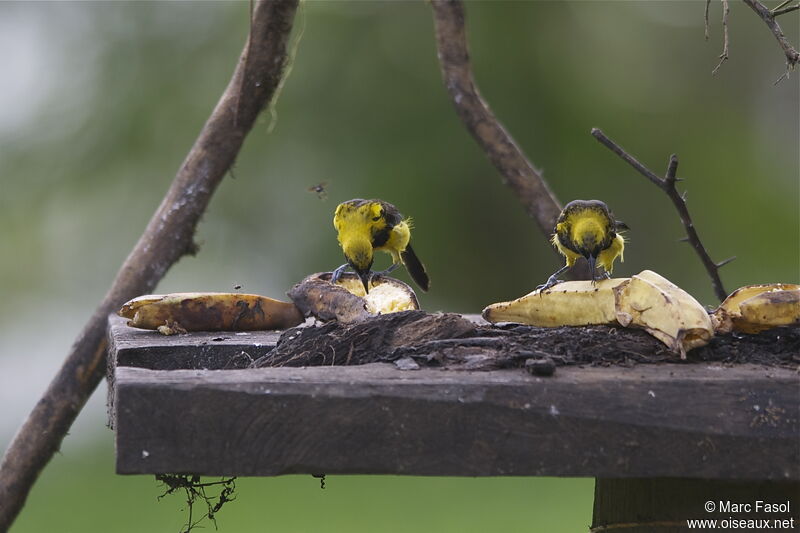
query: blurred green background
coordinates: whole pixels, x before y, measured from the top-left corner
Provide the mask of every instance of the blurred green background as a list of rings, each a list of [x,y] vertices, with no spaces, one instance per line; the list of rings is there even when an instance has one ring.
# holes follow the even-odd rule
[[[721,271],[727,290],[751,283],[800,281],[800,167],[798,161],[798,75],[773,86],[784,70],[784,57],[765,25],[743,3],[731,3],[729,61],[712,77],[722,45],[721,6],[713,2],[710,42],[703,39],[703,2],[529,2],[468,2],[468,22],[475,76],[489,104],[562,200],[601,198],[631,227],[625,261],[614,273],[623,277],[650,267],[709,304],[716,303],[707,276],[688,245],[678,242],[683,230],[667,197],[589,136],[590,128],[599,127],[657,173],[663,173],[671,152],[680,156],[679,172],[698,231],[715,260],[739,256]],[[4,448],[37,399],[148,221],[230,76],[247,34],[247,2],[122,3],[2,3],[0,11],[0,293],[0,448]],[[420,298],[428,310],[479,312],[485,304],[525,294],[561,264],[459,121],[442,86],[434,46],[430,8],[423,2],[304,2],[295,27],[304,31],[274,116],[265,113],[245,143],[232,178],[221,184],[197,233],[202,252],[177,264],[159,286],[159,292],[231,290],[238,283],[246,291],[278,297],[304,275],[342,263],[330,218],[337,202],[356,197],[380,197],[415,219],[414,247],[432,277],[432,290]],[[591,519],[592,481],[545,479],[440,479],[330,476],[325,491],[311,477],[239,480],[239,499],[220,512],[221,531],[584,531]],[[123,477],[113,474],[113,434],[104,427],[104,390],[98,390],[34,490],[13,531],[178,531],[185,518],[179,496],[156,502],[160,490],[151,477]],[[789,39],[799,44],[796,12],[779,19]],[[327,181],[329,199],[324,202],[306,188]]]

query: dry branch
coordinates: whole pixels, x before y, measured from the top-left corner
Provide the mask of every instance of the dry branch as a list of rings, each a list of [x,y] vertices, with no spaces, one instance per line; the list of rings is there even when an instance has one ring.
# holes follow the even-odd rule
[[[693,247],[700,258],[710,277],[715,294],[721,302],[727,295],[719,275],[719,268],[735,258],[728,259],[716,264],[711,258],[703,245],[695,228],[685,202],[685,197],[678,193],[675,184],[679,180],[676,176],[678,164],[678,159],[676,155],[671,155],[665,177],[661,178],[651,171],[604,134],[601,130],[595,128],[590,132],[598,141],[616,154],[667,194],[675,206],[686,231],[688,241]]]
[[[756,12],[772,32],[778,42],[786,57],[787,72],[794,68],[800,59],[800,54],[789,42],[784,35],[779,25],[775,19],[779,15],[784,14],[797,9],[797,6],[783,9],[777,9],[773,12],[757,0],[743,0],[748,6]]]
[[[729,57],[729,31],[728,27],[729,7],[728,0],[722,0],[723,10],[722,27],[723,25],[723,50],[719,57],[720,61],[716,67],[711,71],[714,76],[726,60],[727,61]],[[706,4],[706,40],[708,37],[708,4]]]
[[[777,83],[787,76],[800,60],[800,53],[789,43],[775,19],[778,16],[800,9],[800,4],[785,7],[792,0],[786,0],[775,8],[771,10],[757,0],[742,0],[762,18],[776,38],[786,57],[787,71],[775,82]],[[719,57],[720,61],[712,71],[712,75],[716,74],[725,61],[729,58],[729,30],[728,26],[729,6],[728,0],[721,0],[723,11],[722,23],[723,29],[723,50]],[[705,40],[709,39],[709,9],[711,0],[706,0],[704,15],[704,26]]]
[[[0,532],[8,529],[21,509],[33,484],[60,444],[74,420],[105,372],[107,316],[127,300],[141,294],[151,292],[170,267],[184,255],[196,253],[193,238],[196,226],[217,186],[232,166],[246,136],[261,111],[271,99],[282,77],[286,61],[286,48],[298,0],[271,0],[258,3],[253,13],[250,36],[230,82],[179,170],[168,192],[136,245],[121,267],[108,292],[76,340],[61,368],[7,449],[0,465]]]
[[[561,210],[561,206],[539,173],[527,158],[511,136],[500,123],[482,97],[475,82],[470,62],[465,25],[465,10],[461,0],[433,0],[431,4],[433,8],[438,55],[444,82],[458,114],[465,126],[503,177],[503,182],[512,189],[529,215],[533,218],[544,235],[549,239]]]

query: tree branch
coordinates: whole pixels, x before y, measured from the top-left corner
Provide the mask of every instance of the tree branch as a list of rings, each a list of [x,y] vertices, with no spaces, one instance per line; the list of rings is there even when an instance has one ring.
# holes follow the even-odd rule
[[[640,173],[665,192],[672,201],[686,230],[688,241],[693,247],[700,258],[710,277],[715,294],[720,301],[724,300],[728,294],[725,290],[718,272],[719,268],[735,259],[731,258],[716,264],[710,257],[702,243],[695,229],[685,201],[685,197],[680,195],[674,185],[679,180],[676,176],[678,165],[678,159],[675,154],[671,155],[665,178],[660,178],[605,135],[599,128],[593,128],[591,133],[597,140],[624,160]]]
[[[756,12],[772,32],[778,42],[786,57],[787,67],[787,72],[795,67],[800,59],[800,54],[789,42],[784,35],[779,25],[775,19],[776,16],[792,11],[798,8],[795,6],[774,12],[772,12],[758,0],[742,0],[752,9]]]
[[[541,232],[549,239],[561,210],[560,205],[542,177],[527,158],[511,136],[499,122],[481,95],[475,83],[470,61],[465,25],[465,10],[461,0],[432,0],[438,54],[444,83],[459,116],[468,130],[503,177],[503,182],[514,191],[528,214],[535,220]]]
[[[74,420],[105,372],[107,317],[127,300],[152,291],[170,267],[184,255],[197,252],[193,237],[198,222],[205,210],[215,189],[234,162],[244,140],[262,109],[270,101],[282,77],[286,61],[286,48],[298,0],[269,0],[258,3],[253,13],[250,36],[230,82],[177,173],[168,192],[132,251],[121,267],[109,290],[76,340],[61,368],[7,449],[0,464],[0,531],[6,531],[19,513],[35,480],[56,451]]]

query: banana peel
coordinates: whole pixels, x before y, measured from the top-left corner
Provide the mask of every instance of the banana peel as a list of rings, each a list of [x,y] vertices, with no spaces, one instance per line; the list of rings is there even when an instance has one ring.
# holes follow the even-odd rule
[[[658,339],[684,359],[688,350],[704,345],[711,339],[714,333],[712,322],[702,305],[690,295],[655,272],[646,270],[630,278],[618,278],[594,282],[586,281],[563,282],[545,291],[536,290],[514,301],[493,304],[483,309],[483,317],[490,322],[517,322],[541,327],[578,326],[597,324],[618,324],[624,327],[641,327]]]
[[[674,352],[679,354],[685,360],[687,351],[707,344],[714,335],[713,324],[707,312],[699,302],[679,287],[653,271],[646,270],[634,276],[625,283],[619,285],[613,289],[617,322],[624,327],[633,326],[642,328],[665,344]]]
[[[163,295],[144,295],[126,302],[118,312],[120,316],[130,319],[127,325],[144,329],[154,329],[166,335],[191,331],[242,331],[284,329],[293,327],[303,322],[304,318],[299,309],[293,304],[253,294],[223,293],[174,293]]]
[[[800,325],[800,285],[775,283],[775,284],[752,285],[739,288],[728,296],[712,314],[711,317],[717,332],[726,333],[733,331],[750,334],[781,326]]]
[[[419,304],[413,289],[402,281],[386,276],[374,276],[370,283],[370,292],[366,293],[360,279],[354,273],[345,273],[335,284],[330,282],[333,273],[325,272],[310,275],[293,287],[287,294],[305,316],[312,316],[324,321],[334,320],[346,324],[360,322],[376,315],[411,310],[419,310]]]

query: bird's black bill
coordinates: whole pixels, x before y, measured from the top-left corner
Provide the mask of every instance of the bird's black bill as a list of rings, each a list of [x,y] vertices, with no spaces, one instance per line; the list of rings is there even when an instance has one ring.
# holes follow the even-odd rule
[[[596,257],[593,255],[589,255],[588,259],[589,267],[590,267],[591,279],[593,282],[596,281]]]
[[[366,293],[369,293],[369,284],[371,277],[371,273],[370,269],[365,271],[358,271],[357,273],[364,287]]]

